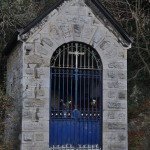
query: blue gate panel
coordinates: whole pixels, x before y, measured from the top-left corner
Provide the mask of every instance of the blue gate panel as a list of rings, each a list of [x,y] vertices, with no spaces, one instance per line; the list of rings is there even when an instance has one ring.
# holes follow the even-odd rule
[[[100,148],[102,143],[102,96],[102,65],[101,60],[98,53],[91,47],[83,43],[77,42],[71,42],[66,44],[59,48],[55,51],[51,60],[50,81],[50,138],[49,136],[50,147],[58,147],[66,145],[74,148],[79,147],[91,147],[91,146]]]
[[[100,128],[99,121],[94,121],[90,120],[86,121],[77,121],[77,122],[73,120],[72,121],[68,120],[51,120],[50,127],[50,145],[53,146],[62,145],[66,145],[70,144],[75,146],[82,145],[95,145],[99,143],[100,143],[100,135],[98,131],[100,130]]]

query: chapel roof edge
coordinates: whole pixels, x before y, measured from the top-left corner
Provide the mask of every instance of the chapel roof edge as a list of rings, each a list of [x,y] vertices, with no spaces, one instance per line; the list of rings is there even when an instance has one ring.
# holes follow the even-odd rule
[[[40,15],[37,17],[23,28],[16,31],[13,35],[9,42],[7,44],[3,51],[3,56],[5,56],[9,55],[11,51],[17,43],[18,39],[18,36],[21,35],[22,35],[26,33],[33,27],[49,14],[51,12],[55,9],[59,7],[64,1],[70,1],[68,0],[59,0],[51,6]],[[104,16],[105,16],[118,32],[126,42],[130,44],[133,43],[133,40],[128,34],[117,21],[108,11],[101,3],[100,0],[84,0],[86,5],[92,9],[93,8],[89,5],[87,4],[90,2],[94,4],[99,10],[100,11],[101,11]]]

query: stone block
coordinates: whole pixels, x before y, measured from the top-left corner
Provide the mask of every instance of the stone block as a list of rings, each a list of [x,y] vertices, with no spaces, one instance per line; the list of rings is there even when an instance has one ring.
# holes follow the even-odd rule
[[[105,132],[103,133],[104,145],[108,144],[107,145],[109,144],[107,143],[111,144],[109,143],[116,143],[114,142],[119,143],[121,143],[122,141],[122,143],[127,141],[127,132],[121,131],[117,132]]]
[[[49,144],[44,142],[38,143],[34,143],[34,142],[30,144],[22,144],[22,150],[51,150],[49,148]]]

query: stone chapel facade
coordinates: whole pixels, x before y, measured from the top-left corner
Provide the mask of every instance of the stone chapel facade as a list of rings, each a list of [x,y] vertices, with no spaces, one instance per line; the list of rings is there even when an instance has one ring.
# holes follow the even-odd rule
[[[16,31],[12,39],[6,47],[4,52],[7,57],[7,94],[18,100],[20,104],[17,109],[21,110],[21,143],[20,150],[26,150],[75,149],[128,150],[127,120],[127,51],[131,46],[132,40],[98,0],[60,0],[54,5],[34,20],[23,29]],[[79,117],[81,121],[76,127]],[[63,116],[58,119],[57,115]],[[66,114],[68,118],[66,120]],[[69,119],[74,121],[68,121]]]

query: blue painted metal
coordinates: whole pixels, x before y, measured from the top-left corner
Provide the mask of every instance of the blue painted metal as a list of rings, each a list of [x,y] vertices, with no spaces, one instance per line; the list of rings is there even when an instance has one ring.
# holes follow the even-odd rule
[[[100,149],[102,146],[102,70],[96,65],[101,63],[91,59],[97,58],[98,57],[93,55],[94,51],[92,48],[92,52],[93,53],[89,52],[89,48],[85,49],[86,46],[80,46],[80,51],[78,52],[78,44],[74,43],[70,43],[71,55],[70,57],[68,51],[69,43],[66,50],[64,45],[62,48],[62,56],[56,57],[54,56],[55,60],[56,61],[52,60],[51,65],[51,70],[50,74],[51,78],[51,88],[50,95],[51,93],[50,106],[50,147],[57,147],[65,145],[70,145],[75,148],[84,146],[89,145],[87,146],[97,145]],[[80,59],[77,58],[79,54],[84,55],[84,54],[87,56],[80,56]],[[62,61],[63,67],[57,66]],[[90,67],[90,59],[92,61],[92,65]],[[58,60],[58,64],[56,59],[62,59]],[[83,63],[84,61],[84,66],[82,69]],[[76,56],[72,56],[73,54]],[[84,47],[84,49],[81,48]]]

